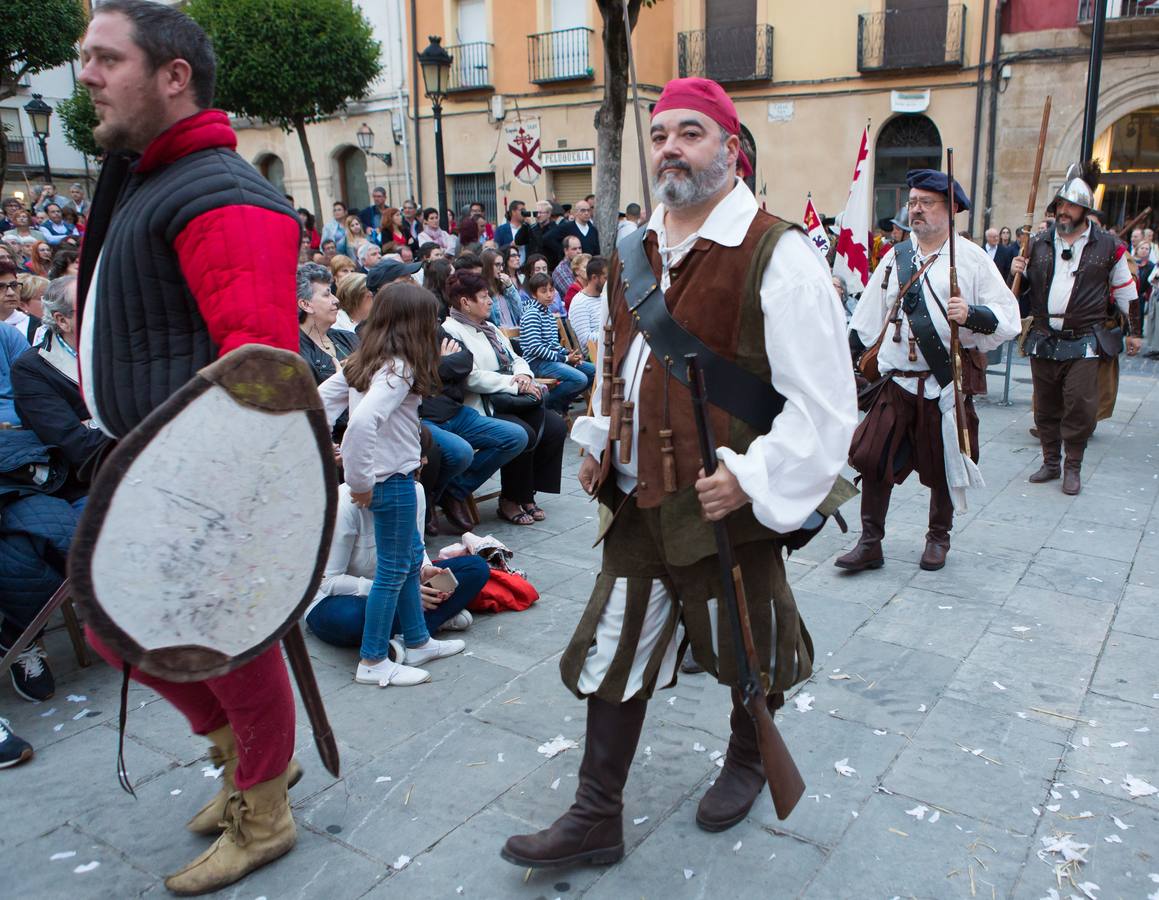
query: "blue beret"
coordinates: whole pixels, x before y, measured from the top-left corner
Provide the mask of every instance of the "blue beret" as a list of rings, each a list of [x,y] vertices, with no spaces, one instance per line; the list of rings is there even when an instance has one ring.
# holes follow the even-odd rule
[[[911,169],[906,176],[906,182],[909,187],[938,193],[945,196],[947,192],[948,179],[946,174],[938,169]],[[966,193],[959,183],[955,180],[954,189],[957,211],[968,211],[970,207],[970,200]]]

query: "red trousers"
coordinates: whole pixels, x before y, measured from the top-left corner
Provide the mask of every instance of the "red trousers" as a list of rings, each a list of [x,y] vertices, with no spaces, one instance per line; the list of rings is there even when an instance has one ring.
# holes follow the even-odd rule
[[[228,724],[234,733],[238,754],[235,784],[240,791],[278,776],[285,770],[293,754],[295,734],[295,704],[279,642],[254,659],[228,675],[194,682],[172,682],[131,669],[131,677],[164,697],[187,718],[194,733],[205,735]],[[109,664],[120,670],[124,664],[90,629],[86,628],[88,642]]]

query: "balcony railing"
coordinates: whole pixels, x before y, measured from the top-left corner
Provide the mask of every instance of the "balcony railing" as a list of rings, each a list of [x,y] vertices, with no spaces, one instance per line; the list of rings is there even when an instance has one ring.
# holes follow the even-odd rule
[[[448,90],[452,92],[486,89],[493,87],[490,62],[493,44],[486,42],[473,42],[456,45],[450,45],[445,48],[453,59]]]
[[[680,77],[705,77],[721,82],[766,81],[772,80],[773,27],[766,25],[724,27],[698,31],[681,32],[678,36],[678,68]]]
[[[1099,1],[1106,4],[1106,16],[1107,20],[1153,17],[1153,21],[1159,21],[1159,0],[1079,0],[1077,19],[1079,23],[1092,23]]]
[[[541,84],[562,81],[595,79],[590,59],[590,46],[593,30],[585,27],[577,27],[564,30],[528,35],[529,65],[529,78],[532,83]]]
[[[965,8],[962,4],[933,3],[928,6],[859,15],[858,27],[858,70],[863,73],[892,71],[908,69],[959,68],[964,64]]]

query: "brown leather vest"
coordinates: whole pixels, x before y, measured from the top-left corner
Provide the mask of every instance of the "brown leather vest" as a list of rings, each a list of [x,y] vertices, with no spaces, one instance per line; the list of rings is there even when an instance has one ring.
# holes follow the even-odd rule
[[[1091,232],[1081,254],[1075,280],[1063,320],[1063,329],[1085,334],[1105,321],[1110,311],[1110,275],[1117,260],[1116,253],[1119,242],[1115,235],[1092,223]],[[1031,297],[1030,309],[1035,329],[1045,332],[1049,327],[1049,294],[1055,271],[1054,226],[1034,239],[1029,256],[1027,275]]]
[[[767,380],[771,377],[764,341],[764,327],[758,288],[761,272],[750,272],[758,245],[769,230],[779,225],[781,233],[793,226],[764,211],[758,211],[739,247],[726,247],[700,237],[670,274],[671,285],[665,293],[666,304],[673,318],[717,353]],[[648,352],[639,373],[624,371],[624,361],[634,337],[633,317],[626,307],[618,255],[609,266],[609,298],[614,334],[613,367],[616,374],[626,380],[625,395],[630,396],[633,379],[640,378],[639,401],[635,411],[640,435],[632,448],[638,471],[637,502],[641,508],[655,507],[695,482],[702,465],[690,393],[674,376],[669,383],[669,419],[676,460],[677,493],[666,494],[663,485],[659,432],[663,426],[665,367]],[[751,427],[715,406],[709,406],[710,420],[716,442],[742,453],[757,435]],[[643,245],[658,283],[661,277],[662,267],[655,233],[648,233]],[[602,481],[606,483],[611,469],[612,454],[620,451],[611,434],[602,461]],[[673,367],[684,364],[682,360],[673,360]]]

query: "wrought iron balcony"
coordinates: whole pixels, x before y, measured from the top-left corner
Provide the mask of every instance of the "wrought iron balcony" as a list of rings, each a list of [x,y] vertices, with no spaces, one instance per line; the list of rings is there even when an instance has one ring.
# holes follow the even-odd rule
[[[1159,2],[1155,0],[1079,0],[1077,19],[1078,23],[1089,23],[1093,21],[1098,2],[1104,2],[1107,6],[1106,18],[1110,20],[1115,19],[1126,19],[1150,17],[1152,21],[1159,22]]]
[[[965,20],[966,7],[961,4],[933,3],[927,6],[859,15],[858,25],[858,70],[863,73],[884,72],[910,69],[961,68],[964,58]]]
[[[529,78],[532,83],[539,84],[577,80],[594,80],[594,72],[590,59],[590,45],[593,32],[591,28],[577,27],[562,30],[528,35],[529,67]]]
[[[705,77],[721,82],[766,81],[772,80],[773,27],[768,25],[723,27],[697,31],[681,32],[678,36],[678,68],[680,77]]]
[[[457,92],[479,90],[492,88],[491,59],[492,44],[488,42],[473,42],[444,47],[453,59],[450,75],[448,92]]]

